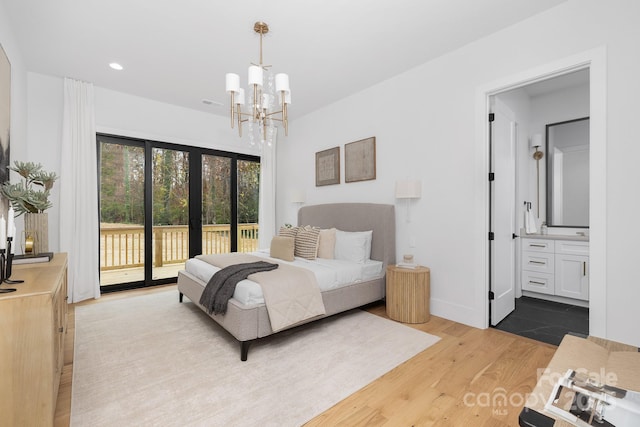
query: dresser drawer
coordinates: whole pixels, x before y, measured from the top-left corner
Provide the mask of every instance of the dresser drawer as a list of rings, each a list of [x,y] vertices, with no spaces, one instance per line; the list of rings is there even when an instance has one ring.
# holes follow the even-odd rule
[[[555,256],[553,252],[549,253],[528,251],[524,251],[522,254],[522,267],[523,271],[532,271],[541,273],[545,273],[554,274],[554,260]]]
[[[554,295],[555,291],[554,275],[551,273],[541,273],[529,271],[522,271],[522,290],[536,292],[545,294]]]
[[[543,252],[554,253],[554,241],[545,239],[531,239],[523,238],[522,241],[522,251],[528,251]]]

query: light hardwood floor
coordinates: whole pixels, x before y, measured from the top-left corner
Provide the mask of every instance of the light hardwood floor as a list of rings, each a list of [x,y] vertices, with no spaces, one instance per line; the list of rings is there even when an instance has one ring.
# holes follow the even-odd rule
[[[321,414],[305,425],[310,426],[386,426],[517,426],[519,414],[527,394],[534,388],[537,380],[537,370],[546,367],[557,347],[493,329],[481,330],[433,316],[429,322],[410,326],[440,337],[440,341]],[[65,361],[56,409],[55,426],[68,426],[70,417],[75,319],[75,304],[69,307],[69,325],[65,348]],[[176,285],[170,285],[104,295],[98,300],[79,303],[90,304],[163,290]],[[386,318],[384,304],[367,308],[372,313]]]

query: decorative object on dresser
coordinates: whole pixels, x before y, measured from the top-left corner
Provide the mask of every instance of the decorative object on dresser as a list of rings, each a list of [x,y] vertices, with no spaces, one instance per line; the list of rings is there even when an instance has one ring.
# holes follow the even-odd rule
[[[386,304],[387,314],[391,319],[406,323],[426,323],[430,318],[429,299],[430,301],[430,269],[425,267],[419,266],[407,269],[400,266],[393,266],[391,265],[387,267],[386,288]]]
[[[376,137],[372,137],[345,144],[345,183],[376,179]]]
[[[40,253],[36,255],[15,255],[13,258],[13,265],[30,264],[49,262],[53,259],[54,253],[52,252],[43,252],[45,253]]]
[[[330,149],[324,150],[316,153],[316,186],[320,186],[338,184],[340,183],[340,147],[335,147]]]
[[[29,247],[28,242],[30,241],[33,249],[31,253],[35,255],[48,252],[49,249],[48,244],[48,213],[44,212],[38,213],[25,213],[24,217],[25,237],[25,248]]]
[[[67,329],[67,255],[59,252],[51,262],[15,267],[15,273],[26,280],[13,293],[0,295],[0,334],[3,343],[0,347],[0,410],[3,425],[14,426],[52,426],[63,363],[64,342]]]
[[[53,172],[42,171],[42,165],[31,162],[24,162],[16,161],[10,169],[21,176],[22,180],[14,184],[7,181],[0,188],[2,195],[8,199],[17,216],[24,214],[25,230],[25,248],[27,248],[26,240],[31,237],[33,244],[33,253],[36,254],[48,251],[48,214],[44,211],[52,206],[49,200],[50,192],[58,176]]]
[[[15,227],[13,207],[10,207],[8,212],[9,218],[8,224],[4,217],[5,216],[0,216],[0,283],[16,284],[24,282],[21,280],[13,280],[9,279],[12,272],[12,267],[15,250],[15,244],[12,244],[15,234],[16,227]],[[15,291],[15,289],[11,288],[8,289],[0,290],[0,293],[6,293]]]
[[[263,36],[269,32],[269,28],[266,23],[259,21],[254,24],[254,31],[260,35],[260,52],[258,64],[251,63],[248,70],[248,79],[249,89],[246,100],[249,107],[247,112],[242,111],[245,104],[245,91],[240,86],[240,79],[238,74],[226,73],[226,91],[231,95],[230,108],[232,129],[237,121],[239,136],[242,137],[242,123],[249,121],[249,143],[254,146],[257,137],[261,143],[272,144],[275,138],[275,128],[272,121],[278,121],[282,122],[286,135],[288,135],[288,106],[291,102],[291,94],[288,75],[281,73],[274,76],[271,70],[271,65],[263,64],[262,46]]]

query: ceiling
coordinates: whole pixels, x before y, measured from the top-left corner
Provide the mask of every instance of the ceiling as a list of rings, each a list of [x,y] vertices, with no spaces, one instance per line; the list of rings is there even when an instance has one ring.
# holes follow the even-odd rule
[[[259,36],[253,32],[254,21],[265,21],[271,29],[264,39],[264,63],[273,65],[273,71],[289,73],[292,93],[291,120],[333,103],[340,99],[557,5],[567,0],[239,0],[225,1],[201,0],[1,0],[28,71],[88,81],[98,86],[209,113],[226,115],[229,101],[224,90],[224,74],[235,71],[245,82],[248,64],[259,60]],[[112,61],[123,65],[124,71],[114,71],[107,66]],[[204,104],[203,99],[213,100],[215,104]]]

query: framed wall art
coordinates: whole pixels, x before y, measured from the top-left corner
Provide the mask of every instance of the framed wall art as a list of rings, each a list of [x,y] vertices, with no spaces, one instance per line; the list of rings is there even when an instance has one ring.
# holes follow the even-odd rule
[[[376,179],[376,153],[375,136],[369,138],[345,144],[345,183],[370,180]]]
[[[316,153],[316,186],[320,186],[338,184],[340,183],[340,147],[335,147],[330,149],[324,150]]]

